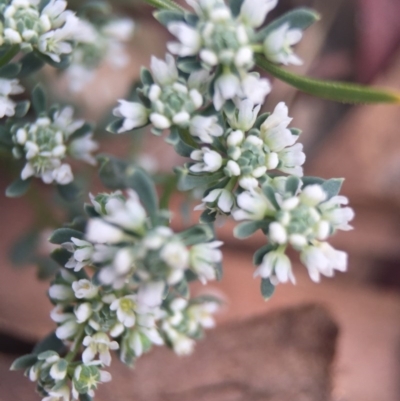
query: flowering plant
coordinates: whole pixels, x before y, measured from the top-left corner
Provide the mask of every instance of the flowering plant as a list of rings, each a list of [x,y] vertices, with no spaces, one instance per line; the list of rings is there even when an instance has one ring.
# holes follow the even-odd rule
[[[65,0],[1,0],[0,5],[0,92],[1,144],[12,154],[20,177],[7,188],[7,195],[12,197],[24,195],[36,180],[56,187],[67,201],[79,196],[79,183],[69,163],[69,156],[94,166],[100,161],[99,173],[103,184],[111,191],[89,196],[91,202],[84,205],[85,215],[54,231],[49,241],[59,247],[52,252],[52,258],[59,266],[47,294],[54,306],[51,316],[58,328],[38,345],[33,352],[16,360],[12,369],[24,369],[46,401],[91,399],[98,384],[112,379],[106,369],[111,363],[111,351],[116,351],[121,361],[129,365],[154,346],[167,345],[179,355],[189,354],[205,330],[214,326],[213,314],[218,310],[221,301],[211,296],[191,297],[189,283],[197,279],[204,284],[222,278],[222,243],[215,238],[213,224],[217,218],[229,216],[239,223],[233,231],[236,238],[244,239],[261,230],[266,242],[254,255],[255,277],[261,277],[261,295],[268,300],[279,283],[296,282],[286,251],[291,248],[298,252],[313,282],[347,269],[347,253],[334,249],[327,241],[337,230],[350,230],[354,214],[346,197],[339,195],[342,179],[326,179],[303,176],[304,155],[300,129],[292,127],[287,106],[280,101],[271,113],[261,113],[265,98],[271,90],[270,81],[254,70],[259,65],[273,75],[309,93],[349,102],[395,102],[400,99],[397,93],[307,79],[290,73],[278,66],[303,63],[292,48],[301,40],[304,30],[320,18],[315,11],[304,8],[294,10],[264,25],[267,14],[277,6],[277,0],[232,0],[228,5],[222,0],[188,0],[191,12],[168,0],[148,0],[159,9],[153,15],[176,38],[167,44],[168,52],[163,60],[152,56],[149,69],[142,68],[140,81],[129,100],[120,99],[113,112],[115,118],[107,129],[116,136],[150,125],[152,133],[158,136],[167,131],[166,141],[187,162],[175,168],[178,191],[201,191],[201,203],[195,208],[202,211],[199,224],[177,233],[170,226],[171,215],[164,197],[160,202],[153,178],[137,165],[106,155],[93,155],[98,149],[92,125],[73,117],[73,107],[48,106],[45,93],[40,84],[33,89],[30,100],[18,101],[16,96],[25,91],[19,80],[41,68],[45,63],[64,69],[72,91],[82,90],[101,62],[108,59],[116,68],[127,63],[123,48],[135,25],[129,20],[111,17],[105,12],[100,20],[94,21],[68,10]],[[35,115],[29,113],[31,101]]]

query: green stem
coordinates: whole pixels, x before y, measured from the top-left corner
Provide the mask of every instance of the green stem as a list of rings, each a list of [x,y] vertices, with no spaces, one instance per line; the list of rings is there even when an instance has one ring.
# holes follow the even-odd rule
[[[225,189],[232,192],[234,188],[235,188],[238,181],[238,177],[232,177],[229,181],[225,187]]]
[[[76,339],[70,351],[66,356],[65,358],[68,362],[72,362],[73,361],[80,350],[82,345],[83,339],[85,335],[85,324],[82,324],[78,331]]]
[[[10,47],[10,48],[0,59],[0,68],[4,66],[10,62],[18,53],[20,50],[20,46],[18,45],[14,45]]]
[[[171,0],[142,0],[146,3],[158,9],[161,9],[173,11],[178,11],[182,12],[186,10],[185,9],[173,1]]]

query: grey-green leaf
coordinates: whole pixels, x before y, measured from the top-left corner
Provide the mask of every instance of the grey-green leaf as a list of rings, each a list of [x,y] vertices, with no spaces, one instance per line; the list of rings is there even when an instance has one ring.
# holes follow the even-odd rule
[[[19,197],[23,195],[28,191],[31,181],[31,179],[23,180],[19,178],[7,187],[5,193],[7,197],[11,197],[14,198]]]
[[[37,361],[37,355],[33,354],[30,354],[19,357],[11,364],[10,370],[17,370],[26,369],[30,367],[36,363]]]
[[[50,243],[55,244],[59,244],[59,245],[67,242],[71,242],[71,238],[75,238],[82,239],[84,238],[84,234],[81,232],[73,229],[67,228],[62,228],[55,230],[52,234],[49,240]]]
[[[266,279],[263,278],[261,281],[260,290],[261,288],[261,293],[264,299],[264,300],[268,300],[271,298],[275,291],[275,287],[268,278]]]
[[[251,236],[255,233],[260,229],[267,229],[269,224],[270,223],[266,220],[261,220],[257,221],[254,221],[244,222],[238,225],[234,228],[234,236],[239,239],[245,239]]]
[[[330,100],[344,103],[357,104],[392,103],[396,104],[400,103],[400,93],[398,92],[355,84],[333,81],[319,80],[306,77],[291,73],[280,67],[266,60],[263,56],[257,55],[256,58],[257,65],[275,77],[302,91],[311,95]]]
[[[256,41],[263,41],[266,37],[270,33],[285,24],[288,24],[290,28],[299,29],[303,31],[320,19],[320,15],[314,10],[309,8],[298,8],[293,10],[286,13],[269,24],[264,28],[257,33],[256,37]]]
[[[46,101],[46,96],[43,87],[39,84],[37,85],[36,85],[32,92],[32,104],[36,114],[39,116],[47,110]]]

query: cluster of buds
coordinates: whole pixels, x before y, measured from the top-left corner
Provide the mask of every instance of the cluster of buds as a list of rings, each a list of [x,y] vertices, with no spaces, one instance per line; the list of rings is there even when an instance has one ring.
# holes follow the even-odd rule
[[[185,59],[186,63],[195,61],[203,68],[207,70],[216,70],[213,87],[213,101],[216,109],[220,110],[225,102],[236,97],[248,98],[255,104],[262,104],[264,96],[270,92],[270,85],[266,79],[260,79],[257,75],[248,72],[255,66],[254,54],[258,52],[263,53],[266,58],[273,62],[288,64],[301,64],[301,60],[294,54],[291,46],[299,42],[302,36],[302,31],[298,29],[292,29],[286,22],[271,32],[257,32],[268,14],[277,4],[277,0],[244,0],[241,4],[239,10],[235,3],[230,8],[221,0],[201,0],[199,1],[187,1],[196,13],[185,18],[165,19],[160,15],[160,21],[165,23],[168,29],[179,41],[168,43],[168,48],[171,53]]]
[[[19,45],[21,50],[25,52],[33,51],[34,49],[51,58],[54,62],[59,63],[63,55],[67,55],[71,53],[73,48],[72,44],[74,40],[78,38],[80,33],[80,21],[72,11],[66,10],[67,2],[63,0],[52,0],[45,2],[45,6],[38,0],[12,0],[10,1],[3,1],[0,5],[0,11],[3,16],[0,33],[0,42],[1,46]]]
[[[119,107],[114,110],[114,115],[121,118],[117,132],[122,133],[145,125],[150,121],[156,130],[159,132],[174,126],[181,127],[188,127],[195,112],[199,110],[205,103],[204,95],[207,88],[208,73],[204,71],[194,72],[186,79],[179,74],[174,58],[168,53],[165,60],[158,59],[153,56],[151,60],[151,72],[144,69],[142,71],[142,80],[143,86],[140,91],[144,104],[137,102],[128,102],[121,99]]]
[[[94,79],[96,73],[96,69],[104,62],[116,69],[124,68],[130,60],[125,48],[126,43],[131,39],[134,29],[134,22],[128,18],[110,20],[104,23],[98,24],[81,18],[80,27],[80,40],[76,44],[71,55],[71,61],[69,67],[65,72],[68,80],[69,87],[72,92],[79,92],[90,82]]]
[[[73,174],[70,165],[62,161],[69,155],[93,165],[97,162],[91,153],[97,149],[98,145],[92,138],[91,128],[82,120],[73,120],[73,110],[70,106],[62,109],[53,109],[50,114],[43,113],[32,123],[23,124],[17,123],[12,126],[10,131],[14,145],[12,152],[15,158],[24,160],[25,165],[21,172],[21,179],[25,180],[33,176],[41,178],[44,183],[48,184],[54,182],[61,185],[65,185],[73,182]]]
[[[186,355],[192,351],[196,340],[203,336],[204,330],[214,326],[213,314],[219,309],[219,300],[209,296],[203,296],[191,299],[185,274],[190,271],[192,279],[196,276],[204,282],[215,278],[222,256],[218,247],[222,244],[216,241],[204,242],[212,238],[212,232],[200,226],[175,234],[168,227],[159,225],[148,215],[134,191],[128,191],[126,196],[119,192],[92,197],[92,205],[85,205],[90,217],[84,232],[69,228],[58,229],[51,237],[51,242],[63,245],[55,253],[55,258],[62,266],[47,294],[54,305],[50,318],[58,325],[54,335],[70,350],[64,357],[53,351],[25,356],[14,362],[13,368],[25,368],[29,379],[37,382],[39,392],[45,396],[44,401],[80,399],[85,395],[92,397],[99,383],[111,380],[111,375],[103,369],[112,363],[112,351],[117,351],[120,360],[130,366],[154,345],[166,345],[179,355]],[[95,272],[88,275],[89,269]]]
[[[341,182],[337,180],[333,180],[322,183],[303,182],[295,177],[278,177],[266,181],[259,190],[245,191],[237,196],[237,209],[233,211],[233,217],[237,220],[251,220],[256,226],[259,221],[266,222],[262,228],[267,237],[269,246],[257,254],[261,262],[255,274],[269,280],[275,285],[280,282],[295,281],[292,271],[290,259],[284,254],[289,244],[300,253],[300,258],[307,268],[312,281],[319,282],[321,274],[330,277],[334,275],[334,270],[345,271],[347,267],[347,253],[336,250],[325,241],[338,230],[349,230],[353,228],[348,224],[354,218],[354,211],[349,207],[341,207],[348,204],[347,197],[337,195]],[[236,229],[240,237],[240,225]]]

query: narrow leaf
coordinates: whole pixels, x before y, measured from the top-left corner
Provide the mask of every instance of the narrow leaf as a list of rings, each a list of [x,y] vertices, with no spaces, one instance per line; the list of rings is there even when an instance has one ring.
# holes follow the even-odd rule
[[[299,8],[294,10],[293,10],[286,13],[269,24],[264,28],[257,33],[255,40],[259,42],[264,40],[268,34],[285,24],[288,24],[290,28],[299,29],[303,31],[320,19],[320,15],[312,9],[308,8]]]
[[[58,353],[62,353],[61,352],[65,347],[62,341],[56,337],[55,332],[52,332],[46,337],[38,343],[35,346],[33,351],[36,355],[47,351],[54,351]]]
[[[260,229],[265,229],[269,226],[269,222],[265,220],[260,220],[258,221],[251,221],[242,223],[238,225],[234,228],[234,236],[239,239],[245,239],[251,236],[255,233]]]
[[[39,116],[43,113],[46,112],[46,96],[43,87],[39,84],[37,85],[36,85],[32,92],[32,104],[36,114]]]
[[[29,354],[20,357],[13,362],[10,368],[10,370],[19,370],[28,368],[35,364],[37,361],[37,355],[33,354]]]
[[[57,188],[58,192],[62,198],[68,202],[76,201],[82,194],[82,189],[77,185],[73,182],[70,183],[65,185],[57,185]]]
[[[334,101],[345,103],[356,104],[391,103],[400,103],[400,92],[398,92],[355,84],[341,82],[320,80],[306,77],[291,73],[269,62],[259,54],[256,58],[257,65],[265,70],[275,77],[308,94]]]
[[[6,188],[6,192],[5,193],[7,197],[19,197],[25,194],[29,188],[31,181],[30,179],[25,180],[21,180],[20,178],[16,180]]]
[[[276,246],[269,244],[267,244],[260,248],[254,253],[253,258],[253,264],[257,266],[261,264],[264,256],[271,251],[277,248],[276,247]]]
[[[49,239],[49,242],[53,244],[58,244],[60,245],[66,242],[71,242],[71,238],[74,237],[74,238],[83,239],[84,235],[82,232],[73,229],[67,228],[61,228],[54,231]]]
[[[265,300],[269,300],[272,296],[275,291],[275,287],[271,282],[269,279],[262,279],[261,282],[261,293],[264,299]]]

